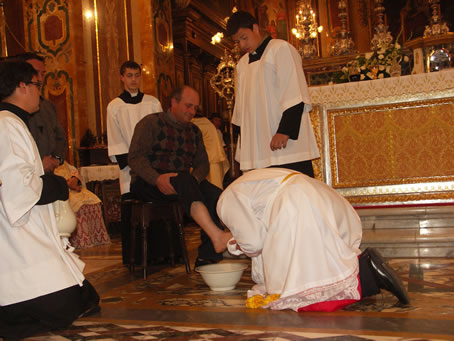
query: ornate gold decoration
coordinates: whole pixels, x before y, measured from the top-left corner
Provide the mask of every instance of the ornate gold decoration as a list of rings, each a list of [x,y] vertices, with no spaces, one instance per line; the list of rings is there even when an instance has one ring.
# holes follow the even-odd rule
[[[351,37],[350,33],[347,28],[348,14],[347,9],[347,5],[345,0],[339,0],[338,6],[339,10],[338,16],[341,23],[341,29],[334,43],[331,47],[331,54],[336,56],[353,53],[354,52],[354,43]]]
[[[224,55],[221,59],[217,68],[217,72],[210,80],[210,85],[220,97],[226,99],[229,117],[229,129],[230,139],[228,149],[229,149],[230,163],[230,174],[232,178],[237,177],[234,161],[235,144],[233,140],[232,116],[235,93],[235,69],[239,54],[234,57],[225,50]],[[233,51],[237,53],[237,48]]]
[[[96,54],[97,66],[98,88],[99,98],[102,99],[102,87],[101,70],[100,59],[99,36],[99,26],[97,8],[97,0],[93,0],[94,12],[95,32]],[[104,110],[101,99],[99,102],[100,103],[99,107],[100,117],[100,131],[104,133]]]
[[[7,57],[8,55],[7,47],[6,34],[5,26],[6,24],[6,18],[4,12],[4,1],[0,1],[0,28],[1,48],[1,57]]]
[[[329,141],[329,149],[332,186],[345,196],[356,201],[366,200],[373,201],[380,197],[380,202],[405,198],[415,200],[446,197],[452,198],[454,189],[454,161],[452,149],[450,145],[454,139],[454,97],[439,99],[345,109],[327,110]],[[359,199],[365,197],[370,199]]]
[[[126,48],[126,52],[127,60],[131,59],[130,58],[129,51],[129,41],[128,22],[128,15],[127,4],[127,0],[124,0],[124,11],[125,29]]]
[[[407,194],[385,195],[356,196],[346,196],[346,199],[352,204],[356,206],[382,206],[385,204],[391,204],[395,205],[400,203],[405,204],[413,204],[436,203],[441,203],[454,202],[454,191],[451,190],[446,192],[432,193]]]
[[[441,11],[440,7],[439,0],[428,0],[432,11],[432,15],[430,19],[430,25],[426,25],[425,30],[423,36],[426,37],[434,36],[443,35],[449,32],[449,29],[446,23],[442,20]]]
[[[310,114],[311,121],[318,148],[320,152],[321,157],[312,161],[312,165],[314,170],[314,177],[321,181],[326,181],[323,178],[323,159],[322,146],[321,121],[320,117],[321,115],[320,106],[314,106]]]
[[[388,31],[388,27],[385,23],[384,17],[385,15],[385,9],[383,5],[383,0],[375,0],[376,5],[374,9],[376,16],[376,22],[375,29],[376,33],[375,33],[371,42],[372,50],[379,50],[383,46],[387,46],[391,44],[393,40],[392,34]]]

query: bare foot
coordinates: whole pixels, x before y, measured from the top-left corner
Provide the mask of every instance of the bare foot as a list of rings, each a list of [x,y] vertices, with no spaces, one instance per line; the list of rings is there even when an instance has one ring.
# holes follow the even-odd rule
[[[213,245],[215,250],[217,253],[221,253],[225,251],[227,249],[227,245],[228,241],[232,238],[232,233],[230,232],[221,232],[221,233],[217,239],[213,241]]]

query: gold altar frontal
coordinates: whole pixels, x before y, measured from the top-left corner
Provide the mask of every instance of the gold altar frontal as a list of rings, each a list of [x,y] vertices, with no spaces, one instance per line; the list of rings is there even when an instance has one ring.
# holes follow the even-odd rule
[[[446,71],[385,79],[310,88],[314,108],[311,114],[322,157],[315,165],[316,174],[347,198],[354,206],[374,206],[406,204],[454,203],[454,69]]]

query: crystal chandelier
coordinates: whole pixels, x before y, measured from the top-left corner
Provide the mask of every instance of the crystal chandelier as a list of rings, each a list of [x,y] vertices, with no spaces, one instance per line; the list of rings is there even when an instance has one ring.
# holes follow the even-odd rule
[[[301,0],[296,8],[299,8],[298,13],[296,16],[296,27],[292,29],[292,33],[296,36],[295,37],[301,41],[302,46],[300,49],[300,53],[304,59],[309,59],[313,58],[317,56],[317,45],[318,33],[323,30],[323,26],[318,26],[316,19],[316,15],[311,6],[310,0]]]

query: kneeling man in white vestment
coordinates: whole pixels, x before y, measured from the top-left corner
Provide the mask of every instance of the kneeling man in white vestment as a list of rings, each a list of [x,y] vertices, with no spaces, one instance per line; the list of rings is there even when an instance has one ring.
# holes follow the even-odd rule
[[[272,309],[292,309],[296,311],[335,311],[359,300],[363,297],[378,294],[381,288],[390,291],[404,304],[409,304],[408,295],[396,273],[387,265],[377,251],[370,248],[361,253],[359,248],[362,235],[362,228],[359,216],[349,202],[326,184],[296,171],[280,168],[267,168],[247,172],[231,184],[222,194],[217,205],[217,211],[220,218],[232,233],[233,237],[229,242],[228,246],[230,253],[238,255],[243,253],[252,258],[252,278],[256,284],[248,293],[247,307],[255,308],[259,306]]]
[[[68,199],[68,187],[65,179],[50,173],[45,174],[38,148],[27,126],[29,116],[39,109],[41,84],[37,78],[37,73],[31,64],[21,61],[1,61],[0,66],[0,199],[0,339],[19,339],[56,329],[68,327],[76,319],[98,310],[99,297],[96,291],[84,277],[82,273],[84,265],[60,237],[57,227],[52,201]]]

